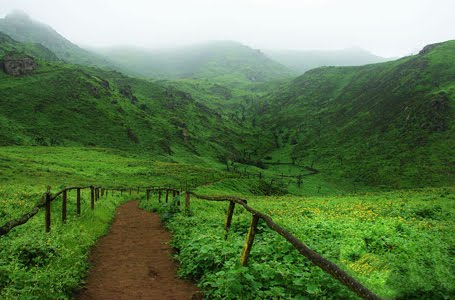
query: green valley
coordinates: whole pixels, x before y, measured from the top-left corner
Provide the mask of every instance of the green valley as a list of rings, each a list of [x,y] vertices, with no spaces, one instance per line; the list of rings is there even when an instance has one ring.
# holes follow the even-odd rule
[[[96,53],[80,48],[48,26],[17,12],[0,19],[0,227],[25,215],[43,199],[48,188],[53,192],[72,186],[98,186],[110,192],[96,203],[96,210],[89,207],[94,196],[87,190],[82,191],[82,215],[76,215],[75,194],[69,193],[68,221],[61,221],[59,213],[67,208],[59,196],[52,205],[52,232],[44,233],[45,212],[43,208],[27,222],[0,236],[0,299],[74,299],[85,285],[91,267],[89,255],[98,240],[108,233],[118,207],[128,201],[138,200],[140,209],[160,214],[162,223],[172,234],[173,255],[179,266],[178,276],[196,283],[204,299],[358,299],[357,295],[301,255],[294,247],[259,220],[249,264],[243,267],[239,262],[246,236],[250,237],[255,218],[237,204],[204,201],[188,195],[243,197],[254,208],[267,215],[310,248],[335,264],[370,290],[384,299],[452,299],[455,295],[454,247],[455,151],[455,40],[425,46],[418,54],[391,61],[360,51],[349,51],[333,60],[332,54],[258,50],[234,41],[219,41],[164,50],[117,47],[98,49]],[[223,226],[232,207],[233,216],[228,235]],[[175,189],[172,194],[157,195],[156,187]],[[350,65],[317,67],[327,63],[333,65]]]

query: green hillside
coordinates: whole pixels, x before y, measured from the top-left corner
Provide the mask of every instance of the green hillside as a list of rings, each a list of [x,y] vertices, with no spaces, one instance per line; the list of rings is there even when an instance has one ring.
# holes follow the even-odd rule
[[[13,39],[9,36],[0,31],[0,57],[2,57],[9,52],[13,52],[22,53],[32,56],[36,58],[45,60],[50,61],[58,61],[57,56],[51,51],[45,47],[38,43],[30,43],[26,44],[18,42]]]
[[[32,75],[15,77],[0,71],[0,145],[95,146],[167,155],[173,154],[188,157],[215,157],[228,153],[237,153],[251,142],[250,133],[246,132],[235,122],[195,100],[191,94],[181,91],[173,87],[125,76],[115,71],[107,71],[57,62],[38,60],[38,67]],[[32,52],[26,45],[21,45],[27,54]],[[5,49],[1,42],[0,49]]]
[[[16,11],[7,15],[2,19],[0,19],[0,31],[8,35],[19,42],[30,43],[37,43],[42,45],[51,50],[58,58],[71,63],[79,64],[102,67],[107,67],[114,68],[113,64],[101,56],[90,52],[79,47],[62,36],[49,26],[33,20],[28,16],[20,11]]]
[[[399,188],[420,186],[452,184],[455,178],[455,136],[454,127],[455,113],[454,109],[455,93],[455,40],[428,46],[418,54],[391,62],[360,67],[326,67],[313,70],[283,86],[267,96],[251,110],[253,121],[267,130],[275,140],[274,156],[311,165],[337,177],[351,178],[361,184]]]
[[[3,34],[0,49],[4,54],[12,50],[38,56],[38,68],[33,75],[14,77],[1,72],[0,79],[0,141],[1,145],[97,146],[152,153],[180,158],[188,162],[217,161],[221,166],[228,161],[235,162],[256,174],[260,172],[299,175],[302,170],[300,166],[312,167],[336,181],[342,178],[353,187],[362,185],[392,188],[443,185],[454,182],[453,102],[454,41],[427,47],[421,54],[386,63],[357,67],[326,67],[313,70],[294,80],[284,84],[259,83],[234,86],[214,80],[193,78],[170,81],[151,81],[129,77],[117,72],[72,65],[57,61],[44,47],[16,42]],[[283,163],[289,163],[288,167],[279,167]]]
[[[350,49],[336,50],[264,50],[265,54],[280,63],[295,71],[302,73],[315,68],[325,66],[357,66],[369,64],[385,62],[392,59],[377,56],[361,48],[348,48]]]
[[[185,78],[208,79],[235,84],[241,84],[245,82],[260,82],[291,77],[294,73],[289,69],[270,59],[261,52],[236,42],[226,41],[218,41],[204,44],[164,50],[143,50],[131,48],[123,48],[105,49],[100,52],[119,65],[133,71],[142,76],[160,79],[178,79]]]

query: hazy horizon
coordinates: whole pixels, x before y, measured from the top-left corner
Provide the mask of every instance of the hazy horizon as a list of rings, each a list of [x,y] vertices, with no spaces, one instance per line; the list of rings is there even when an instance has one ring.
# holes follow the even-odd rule
[[[65,1],[49,0],[38,1],[28,0],[18,0],[14,1],[0,0],[0,18],[15,10],[23,11],[35,20],[48,25],[72,42],[86,48],[100,48],[125,47],[147,49],[162,49],[201,44],[213,41],[235,41],[257,49],[266,50],[320,50],[329,51],[356,48],[361,48],[381,57],[398,57],[418,52],[424,46],[432,43],[455,39],[455,1],[443,0],[432,1],[426,0],[406,0],[396,3],[390,0],[380,1],[368,1],[348,0],[341,3],[334,0],[284,0],[280,1],[264,0],[233,0],[155,1],[135,0],[126,2],[117,0],[106,1],[96,0]]]

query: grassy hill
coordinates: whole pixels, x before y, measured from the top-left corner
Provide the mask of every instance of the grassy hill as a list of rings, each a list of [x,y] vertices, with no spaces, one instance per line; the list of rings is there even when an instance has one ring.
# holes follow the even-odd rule
[[[160,79],[177,79],[186,78],[209,79],[213,81],[241,84],[245,82],[260,82],[291,77],[294,73],[282,65],[272,60],[259,51],[236,42],[226,41],[218,41],[204,44],[164,50],[143,50],[131,48],[121,48],[105,49],[100,52],[118,64],[143,76]]]
[[[0,57],[2,57],[6,54],[12,52],[23,53],[34,57],[40,59],[50,61],[57,61],[59,60],[55,54],[51,51],[45,47],[38,43],[30,43],[26,44],[18,42],[2,32],[0,32]]]
[[[113,64],[101,56],[81,48],[69,41],[49,26],[33,20],[28,16],[21,12],[17,11],[7,15],[6,17],[0,20],[0,31],[8,35],[15,40],[20,42],[40,44],[49,49],[60,59],[64,60],[71,63],[94,66],[114,68]]]
[[[455,113],[454,109],[455,93],[455,40],[428,46],[417,55],[386,63],[356,67],[328,67],[312,70],[268,95],[251,110],[253,120],[259,127],[266,128],[275,141],[273,155],[288,161],[295,161],[311,165],[337,177],[351,178],[361,184],[399,188],[432,185],[453,184],[455,177],[455,136],[454,127]]]
[[[216,157],[225,153],[237,153],[252,141],[247,136],[252,136],[236,123],[204,105],[190,94],[179,90],[174,87],[139,79],[132,78],[115,71],[108,71],[87,67],[38,59],[38,67],[31,76],[14,77],[0,71],[0,145],[94,146],[128,150],[141,152],[189,157]],[[6,43],[0,43],[0,49],[11,49],[10,45],[17,45],[6,37]],[[33,53],[33,49],[22,43],[20,49],[27,53]]]
[[[350,49],[336,50],[275,50],[264,50],[265,54],[280,63],[295,71],[302,73],[315,68],[325,66],[357,66],[376,63],[385,62],[392,59],[377,56],[361,48],[348,48]]]

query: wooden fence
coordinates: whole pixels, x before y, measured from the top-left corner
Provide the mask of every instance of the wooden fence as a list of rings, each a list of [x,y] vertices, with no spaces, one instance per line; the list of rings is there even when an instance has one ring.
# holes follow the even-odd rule
[[[218,201],[229,202],[228,210],[224,226],[227,237],[232,221],[234,211],[236,204],[242,207],[252,215],[251,221],[240,260],[241,265],[247,266],[257,230],[258,221],[262,219],[270,229],[283,237],[290,243],[304,256],[317,266],[354,292],[363,299],[383,299],[364,286],[350,275],[335,264],[328,260],[311,249],[290,232],[274,222],[271,217],[249,206],[246,199],[242,199],[237,197],[227,196],[223,196],[219,197],[200,195],[190,191],[185,192],[185,209],[189,211],[191,195],[198,199],[209,201]],[[168,202],[168,196],[171,191],[173,196],[180,195],[180,190],[172,188],[146,188],[146,200],[150,200],[151,192],[156,191],[158,194],[158,201],[161,202],[162,193],[165,192],[166,197],[165,201]],[[180,205],[179,199],[175,204]]]
[[[109,188],[98,186],[74,186],[72,187],[66,187],[55,193],[51,193],[50,188],[45,192],[36,206],[19,218],[8,222],[0,227],[0,236],[6,235],[14,228],[24,224],[27,222],[38,213],[40,209],[44,208],[45,210],[44,216],[45,222],[45,232],[50,232],[51,228],[51,205],[53,201],[60,197],[62,202],[61,205],[61,217],[62,223],[66,223],[67,217],[67,211],[68,195],[70,191],[76,191],[76,212],[77,216],[81,216],[81,190],[90,189],[90,206],[91,210],[95,210],[95,203],[102,197],[107,196],[109,191],[114,194],[114,190],[121,193],[128,192],[130,196],[133,191],[138,193],[145,187],[125,188]]]
[[[40,209],[45,208],[45,231],[50,233],[51,227],[51,203],[60,196],[62,201],[62,210],[61,214],[62,222],[65,223],[67,218],[67,212],[68,192],[72,191],[76,191],[76,212],[79,217],[81,213],[81,190],[90,189],[90,206],[92,210],[95,209],[95,204],[100,198],[108,195],[109,191],[112,193],[119,192],[122,196],[124,192],[130,195],[134,192],[138,193],[142,190],[150,188],[148,187],[106,187],[90,185],[92,186],[78,186],[66,187],[55,193],[51,193],[50,186],[42,196],[38,204],[29,211],[17,219],[11,220],[0,227],[0,236],[6,235],[14,228],[24,224],[27,222],[38,213]],[[194,178],[184,182],[179,189],[191,189],[201,185],[213,183],[215,179],[212,175],[212,177],[205,176],[201,178]],[[166,199],[169,197],[166,194]]]

